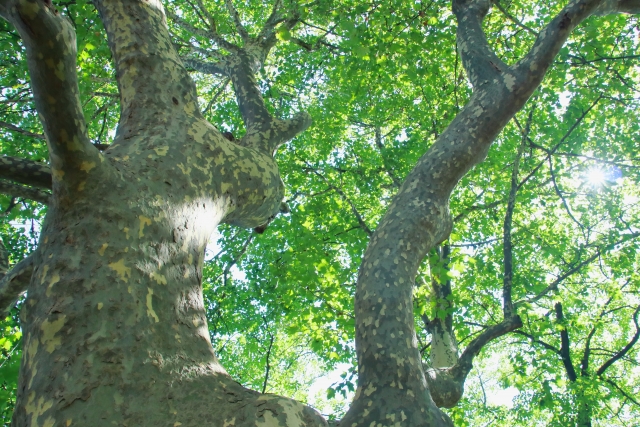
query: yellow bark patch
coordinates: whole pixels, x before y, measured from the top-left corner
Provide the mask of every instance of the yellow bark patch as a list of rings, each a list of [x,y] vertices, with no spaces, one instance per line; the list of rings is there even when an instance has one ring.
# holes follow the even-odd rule
[[[167,280],[165,276],[161,274],[156,271],[156,272],[151,273],[151,278],[155,280],[158,284],[162,284],[165,285],[167,284]]]
[[[49,267],[49,265],[45,265],[41,274],[41,279],[40,283],[41,285],[44,284],[44,281],[46,277]]]
[[[98,251],[99,255],[102,256],[104,255],[106,248],[107,250],[108,244],[109,243],[104,243]]]
[[[62,315],[61,317],[51,323],[48,319],[43,322],[40,328],[43,334],[41,340],[42,344],[45,346],[47,353],[52,353],[56,348],[60,347],[61,343],[61,339],[55,336],[62,328],[64,326],[66,315]]]
[[[54,70],[55,75],[57,76],[59,80],[64,81],[65,81],[66,77],[64,71],[65,71],[65,67],[64,63],[61,59],[55,67]]]
[[[377,390],[378,389],[371,384],[369,384],[367,388],[364,391],[364,393],[366,396],[370,396],[373,392]]]
[[[55,180],[62,180],[63,177],[65,173],[63,170],[52,168],[51,173],[52,171],[52,175]]]
[[[139,233],[139,238],[142,238],[144,235],[144,229],[145,225],[151,225],[152,221],[151,219],[145,216],[141,215],[138,217],[140,222]]]
[[[27,348],[27,359],[29,360],[33,360],[37,352],[38,347],[40,342],[36,339],[31,339]]]
[[[181,164],[176,165],[180,168],[184,175],[190,175],[192,168],[188,166],[183,165],[185,164],[179,163]]]
[[[31,425],[35,426],[39,426],[38,419],[42,415],[53,406],[53,401],[46,401],[45,398],[41,397],[36,401],[35,392],[30,392],[28,400],[25,409],[27,413],[31,418]]]
[[[128,277],[132,276],[131,275],[131,269],[130,267],[126,267],[124,263],[124,259],[120,259],[120,260],[114,263],[111,263],[107,265],[119,275],[120,279],[126,283],[128,282]]]
[[[88,173],[89,173],[91,169],[93,169],[96,165],[96,163],[94,162],[89,162],[83,161],[80,166],[80,170],[84,171]]]
[[[148,293],[146,297],[147,315],[152,318],[153,318],[156,323],[158,323],[159,319],[157,315],[152,306],[152,302],[153,290],[152,288],[148,288]]]
[[[183,109],[186,114],[191,115],[196,111],[196,106],[194,102],[190,101],[191,102],[187,102],[184,106]]]
[[[51,295],[51,290],[54,285],[60,281],[60,275],[57,273],[59,272],[55,272],[49,281],[49,284],[46,291],[46,295],[49,296]]]
[[[165,156],[167,153],[169,149],[168,145],[163,147],[158,147],[154,148],[154,150],[158,156]]]
[[[210,131],[209,127],[202,121],[197,121],[187,130],[187,134],[191,136],[195,142],[202,143],[204,142],[204,135]]]

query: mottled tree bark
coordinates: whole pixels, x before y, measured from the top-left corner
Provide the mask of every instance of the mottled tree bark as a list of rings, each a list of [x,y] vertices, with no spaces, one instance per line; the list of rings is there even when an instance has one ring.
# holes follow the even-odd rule
[[[75,38],[70,24],[45,0],[18,0],[1,2],[0,14],[16,26],[26,46],[36,105],[42,118],[50,154],[54,196],[43,227],[23,313],[24,349],[13,426],[65,425],[187,425],[295,425],[318,426],[327,424],[315,411],[289,399],[248,391],[231,379],[214,356],[207,327],[201,288],[203,251],[212,231],[221,221],[252,228],[263,224],[279,210],[284,190],[272,153],[277,145],[305,128],[275,128],[260,117],[254,121],[262,125],[243,146],[228,141],[200,115],[194,85],[170,42],[161,3],[153,1],[96,1],[106,28],[116,67],[123,111],[114,143],[102,154],[89,143],[80,105],[75,73]]]
[[[358,386],[355,399],[342,422],[346,427],[367,426],[384,420],[401,421],[400,425],[423,426],[452,425],[446,416],[436,408],[435,399],[441,406],[453,406],[461,396],[464,381],[472,366],[473,359],[484,345],[493,339],[522,325],[510,302],[505,307],[505,318],[503,322],[487,329],[467,347],[453,367],[429,370],[429,382],[425,376],[415,334],[412,291],[419,264],[431,248],[448,237],[452,222],[449,210],[449,197],[458,181],[475,165],[484,159],[492,142],[516,112],[520,110],[540,83],[550,65],[572,30],[603,3],[599,0],[579,0],[570,2],[542,31],[528,54],[513,66],[507,66],[495,54],[488,44],[481,23],[491,7],[491,0],[453,0],[453,10],[458,22],[458,49],[474,91],[471,99],[420,160],[405,181],[376,230],[365,253],[359,272],[356,294],[356,349],[358,360]],[[629,11],[629,6],[620,7],[613,1],[606,12]],[[436,345],[450,346],[447,340],[435,340]]]

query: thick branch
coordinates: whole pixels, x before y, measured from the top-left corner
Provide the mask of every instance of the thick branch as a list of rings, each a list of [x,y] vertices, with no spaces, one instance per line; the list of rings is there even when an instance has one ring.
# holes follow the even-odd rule
[[[476,89],[501,75],[508,67],[496,55],[489,45],[482,27],[482,22],[491,7],[491,0],[453,0],[453,10],[458,22],[457,43],[462,62],[471,83]]]
[[[378,226],[366,251],[360,268],[355,300],[356,322],[356,347],[359,368],[358,391],[370,388],[377,390],[375,398],[391,402],[393,384],[400,382],[421,392],[425,374],[420,368],[420,352],[413,346],[398,345],[397,336],[414,337],[413,318],[412,287],[421,261],[429,249],[449,235],[452,223],[449,211],[449,197],[454,187],[466,172],[484,159],[492,142],[515,113],[519,111],[539,84],[548,64],[533,77],[508,71],[502,72],[502,65],[498,64],[495,73],[488,70],[486,61],[480,68],[471,68],[475,89],[470,100],[412,170]],[[480,23],[488,7],[488,2],[459,2],[453,5],[461,26],[466,26],[465,19],[471,23],[467,29],[461,29],[461,40],[468,39],[469,45],[463,47],[469,58],[479,58],[489,62],[492,54],[486,50],[486,40],[481,33]],[[523,324],[515,315],[487,329],[466,348],[455,368],[455,376],[463,381],[471,368],[473,358],[487,342],[519,327]],[[356,399],[344,418],[345,423],[365,424],[367,420],[359,418],[374,397],[356,394]],[[374,315],[377,320],[374,334],[371,325]],[[581,20],[589,14],[585,13],[575,18]],[[415,403],[429,406],[428,402]]]
[[[540,33],[531,49],[525,57],[514,66],[514,70],[519,77],[537,86],[541,80],[557,54],[566,41],[572,30],[586,18],[593,13],[600,4],[605,3],[601,0],[577,0],[569,3]]]
[[[49,0],[8,0],[0,4],[0,14],[16,27],[26,47],[29,72],[36,106],[42,121],[50,152],[50,159],[54,174],[54,181],[74,186],[78,181],[86,179],[88,172],[82,165],[99,162],[100,153],[91,143],[87,134],[85,121],[79,96],[76,71],[76,51],[75,34],[71,23],[57,12]]]
[[[95,0],[95,4],[102,18],[115,64],[118,84],[121,100],[121,115],[114,145],[137,135],[143,134],[159,128],[164,131],[171,122],[185,116],[199,115],[199,110],[195,85],[172,45],[161,3],[138,0],[132,0],[124,2],[116,0]]]
[[[308,128],[312,122],[309,113],[301,112],[290,119],[282,120],[274,118],[267,109],[257,84],[254,71],[257,65],[261,60],[260,56],[262,53],[258,47],[249,49],[244,49],[235,55],[229,62],[229,75],[231,79],[238,104],[246,129],[246,133],[240,141],[240,145],[251,147],[272,155],[281,144],[291,139]]]
[[[461,355],[458,364],[452,370],[456,377],[463,382],[466,377],[472,368],[472,364],[473,360],[481,350],[485,346],[491,341],[517,329],[522,328],[522,322],[519,316],[515,316],[507,319],[496,325],[491,326],[484,330],[480,335],[470,342]]]
[[[4,318],[6,314],[20,297],[26,290],[30,282],[33,271],[33,255],[31,255],[16,264],[8,274],[4,275],[0,281],[0,317]]]
[[[7,194],[16,197],[28,199],[36,201],[45,205],[49,205],[51,201],[51,193],[43,191],[39,189],[10,183],[0,180],[0,193]]]
[[[21,184],[29,185],[48,190],[52,189],[52,178],[49,166],[43,163],[33,161],[16,157],[6,156],[0,156],[0,178],[11,180]]]

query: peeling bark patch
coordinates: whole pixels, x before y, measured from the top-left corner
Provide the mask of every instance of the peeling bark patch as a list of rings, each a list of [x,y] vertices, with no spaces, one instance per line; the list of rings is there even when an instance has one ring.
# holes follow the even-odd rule
[[[516,82],[516,78],[511,74],[507,73],[504,76],[504,83],[508,90],[512,92],[514,90]]]
[[[167,280],[165,276],[160,273],[156,271],[150,274],[151,278],[156,281],[156,283],[165,285],[167,284]]]
[[[38,419],[41,416],[53,406],[53,401],[46,401],[45,398],[41,397],[36,400],[36,396],[35,392],[30,392],[28,400],[25,409],[27,413],[31,418],[31,426],[39,426]],[[50,417],[44,422],[47,423],[52,418]],[[50,424],[51,426],[54,424]]]
[[[124,263],[124,259],[120,259],[120,260],[114,263],[112,263],[108,264],[109,268],[110,268],[117,273],[121,280],[125,282],[126,283],[128,283],[128,279],[131,275],[131,269],[130,267],[126,267]]]
[[[89,162],[83,161],[80,166],[80,170],[81,170],[88,173],[96,166],[96,163],[94,162]]]
[[[148,292],[146,298],[147,316],[154,319],[155,323],[159,323],[159,319],[157,315],[152,306],[152,303],[153,289],[149,287]]]
[[[51,322],[47,319],[42,323],[41,328],[43,333],[41,341],[45,348],[48,353],[52,353],[56,348],[60,347],[61,343],[61,338],[54,335],[61,330],[65,323],[66,315],[63,315],[55,321]]]
[[[98,254],[101,256],[103,256],[105,252],[105,251],[109,245],[107,244],[109,243],[104,243],[98,251]]]
[[[60,276],[57,272],[55,273],[54,273],[49,282],[49,284],[47,288],[46,293],[47,296],[51,296],[51,291],[54,285],[60,281]]]
[[[137,237],[141,238],[144,237],[144,229],[145,225],[151,225],[152,221],[151,219],[145,216],[141,215],[138,217],[140,222],[139,231],[139,236]]]

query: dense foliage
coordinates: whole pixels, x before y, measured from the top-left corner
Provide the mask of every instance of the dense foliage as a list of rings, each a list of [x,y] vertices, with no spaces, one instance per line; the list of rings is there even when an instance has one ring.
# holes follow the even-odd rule
[[[451,319],[460,347],[501,318],[505,234],[512,236],[513,296],[525,326],[486,345],[467,381],[464,399],[449,412],[457,425],[570,425],[580,404],[590,407],[594,425],[627,426],[640,418],[640,348],[639,205],[640,24],[636,16],[591,17],[574,32],[534,97],[501,134],[485,161],[465,177],[450,199],[455,224],[450,238],[425,262],[415,290],[416,325],[425,363],[429,365],[430,320]],[[279,151],[277,158],[287,188],[290,213],[280,215],[261,233],[224,226],[211,242],[203,283],[212,340],[224,367],[245,386],[310,402],[322,412],[339,418],[354,388],[353,300],[357,270],[368,239],[404,177],[468,99],[471,89],[456,53],[455,22],[449,2],[437,0],[431,2],[320,0],[302,6],[302,22],[291,30],[280,28],[279,42],[258,75],[267,105],[280,117],[304,109],[313,116],[314,126]],[[100,19],[89,1],[53,1],[74,21],[78,37],[78,66],[82,101],[93,143],[106,144],[116,129],[119,107],[114,72]],[[32,100],[20,37],[6,22],[0,20],[0,152],[46,162],[47,151]],[[539,30],[562,5],[547,1],[499,1],[485,21],[485,31],[494,49],[507,64],[524,55]],[[2,237],[12,265],[34,249],[45,206],[19,197],[0,196]],[[179,0],[167,4],[174,41],[182,57],[204,59],[211,55],[211,43],[192,28],[207,28],[206,18],[196,3]],[[205,117],[238,138],[242,123],[228,80],[194,72]],[[0,324],[0,416],[6,424],[10,418],[20,350],[18,308]],[[259,27],[272,9],[269,1],[236,2],[244,22]],[[233,37],[234,29],[221,2],[202,0],[211,14],[222,17],[218,32]],[[443,302],[430,295],[430,281],[451,283],[452,292]],[[329,388],[310,395],[309,385],[333,370]],[[508,204],[510,191],[516,203]]]

